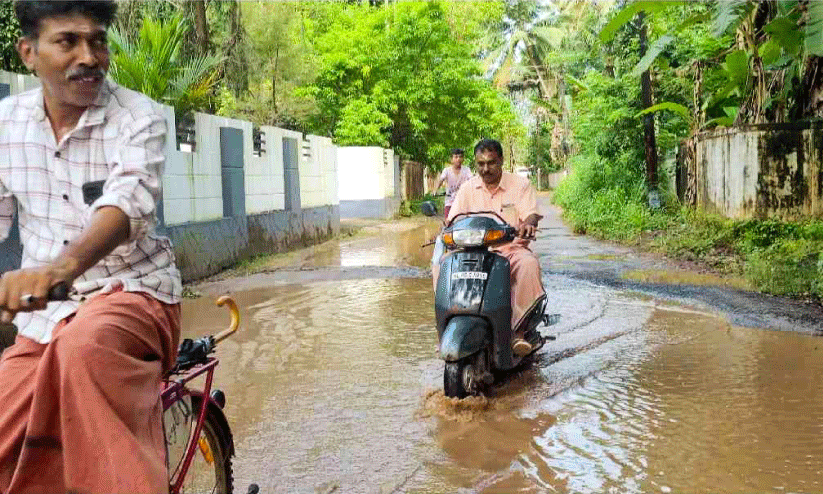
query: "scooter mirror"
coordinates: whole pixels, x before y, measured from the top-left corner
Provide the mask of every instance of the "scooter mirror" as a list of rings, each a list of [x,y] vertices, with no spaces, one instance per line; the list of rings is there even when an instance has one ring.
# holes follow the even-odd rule
[[[432,217],[437,216],[437,207],[433,202],[429,201],[424,201],[426,202],[421,203],[421,209],[422,213],[426,216]]]

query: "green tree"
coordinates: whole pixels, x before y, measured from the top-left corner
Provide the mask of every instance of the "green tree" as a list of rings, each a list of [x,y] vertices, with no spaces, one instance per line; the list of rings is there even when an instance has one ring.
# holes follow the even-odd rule
[[[473,57],[473,45],[457,40],[440,4],[436,2],[397,2],[386,8],[376,9],[358,6],[348,6],[339,12],[334,24],[313,44],[318,54],[319,73],[313,84],[306,86],[304,93],[315,97],[319,111],[310,126],[315,132],[345,139],[350,144],[387,144],[403,155],[435,166],[439,165],[449,148],[457,146],[469,147],[481,136],[500,137],[503,132],[513,135],[519,133],[510,104],[482,78],[479,65]]]
[[[2,57],[2,65],[0,65],[0,69],[12,72],[23,73],[27,73],[28,71],[23,64],[16,49],[16,44],[21,34],[19,25],[14,12],[13,2],[10,0],[2,0],[0,3],[0,54]]]
[[[248,91],[238,94],[234,98],[224,93],[220,113],[249,119],[258,123],[272,125],[304,131],[308,130],[306,123],[317,110],[312,97],[295,93],[297,87],[308,84],[317,76],[312,40],[331,26],[333,13],[340,10],[343,6],[330,3],[280,2],[240,2],[242,22],[247,33],[250,50],[250,66],[256,67],[254,73],[250,74]]]

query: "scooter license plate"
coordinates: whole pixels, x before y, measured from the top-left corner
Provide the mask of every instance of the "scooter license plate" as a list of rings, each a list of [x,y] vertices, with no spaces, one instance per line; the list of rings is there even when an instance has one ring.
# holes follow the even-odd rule
[[[479,271],[463,271],[459,272],[453,272],[451,278],[454,280],[462,279],[465,280],[471,279],[472,280],[487,280],[488,276],[488,273]]]

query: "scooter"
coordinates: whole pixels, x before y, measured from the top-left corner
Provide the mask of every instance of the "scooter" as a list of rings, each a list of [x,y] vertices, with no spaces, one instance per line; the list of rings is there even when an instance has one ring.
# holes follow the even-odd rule
[[[525,339],[532,344],[532,352],[525,356],[518,356],[512,351],[511,304],[511,288],[509,260],[489,249],[494,246],[514,241],[518,231],[495,212],[476,212],[455,216],[437,238],[433,262],[439,262],[440,271],[435,292],[435,311],[440,355],[445,360],[444,377],[444,393],[447,397],[462,398],[471,395],[477,395],[494,382],[495,375],[515,368],[539,349],[550,336],[544,337],[535,329],[542,322],[547,326],[556,322],[557,316],[545,314],[546,298],[537,301],[521,322],[525,327]],[[433,203],[425,201],[420,208],[426,216],[437,216],[437,211]],[[451,252],[441,259],[440,254],[444,249]]]

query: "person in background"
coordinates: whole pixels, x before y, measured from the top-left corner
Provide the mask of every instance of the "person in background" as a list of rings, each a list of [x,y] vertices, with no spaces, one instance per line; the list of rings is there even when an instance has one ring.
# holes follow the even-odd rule
[[[17,0],[14,8],[23,32],[17,46],[24,64],[38,76],[42,87],[0,100],[0,240],[8,236],[16,201],[23,251],[21,269],[5,272],[0,279],[0,322],[14,322],[20,330],[15,343],[1,354],[0,373],[0,493],[156,494],[169,491],[160,397],[162,377],[175,363],[180,327],[181,280],[170,241],[155,234],[156,204],[160,196],[167,126],[161,107],[145,95],[123,88],[105,78],[109,63],[107,29],[115,19],[116,1],[45,1]],[[47,301],[51,286],[73,286],[75,294],[67,301]]]
[[[472,177],[472,174],[468,167],[463,166],[464,156],[464,151],[461,149],[452,149],[451,156],[450,166],[445,168],[441,174],[435,190],[439,190],[444,183],[447,185],[444,209],[444,217],[448,219],[451,206],[454,200],[455,196],[461,185]]]

